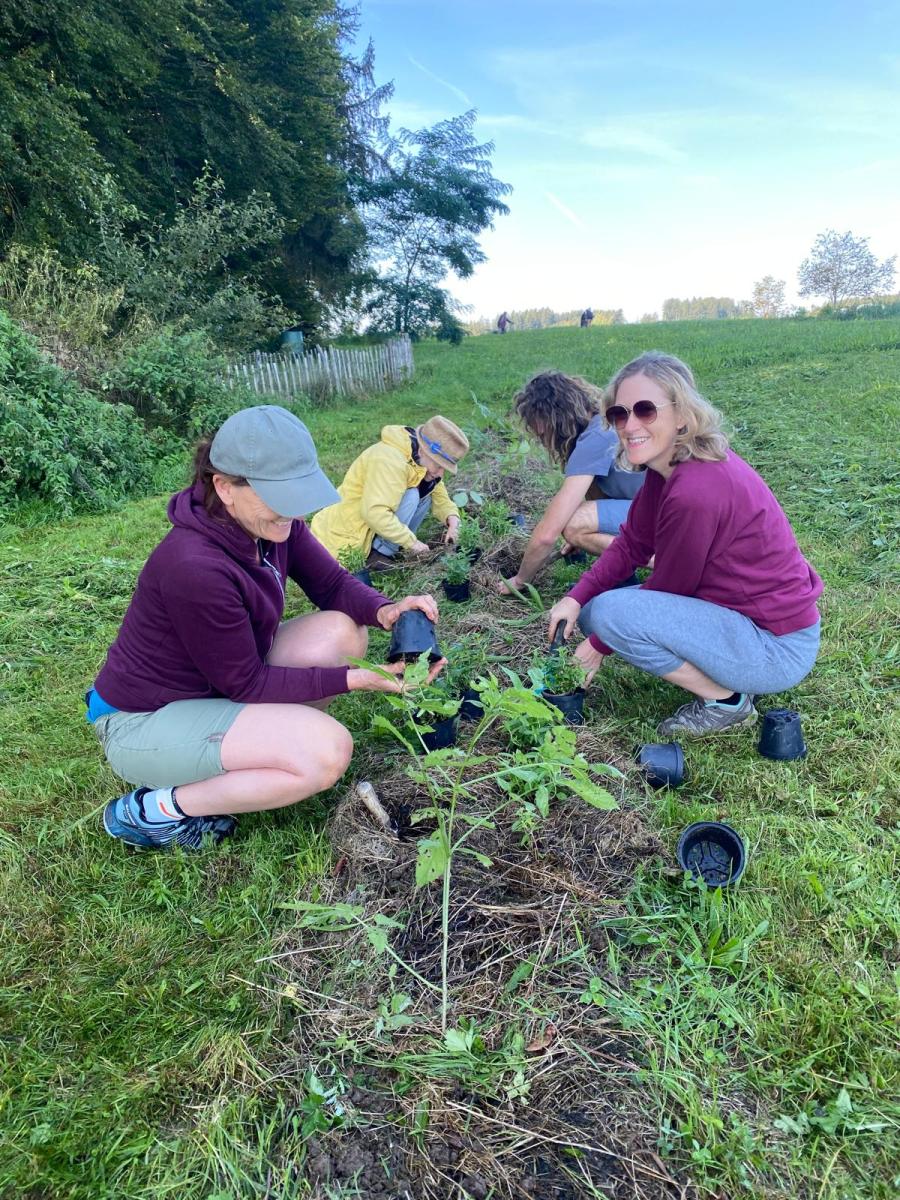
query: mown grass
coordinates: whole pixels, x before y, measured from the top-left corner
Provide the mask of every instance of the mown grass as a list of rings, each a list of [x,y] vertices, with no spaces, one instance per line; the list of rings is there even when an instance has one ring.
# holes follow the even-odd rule
[[[552,365],[602,381],[638,350],[654,345],[684,356],[731,424],[735,448],[760,469],[786,508],[805,551],[826,580],[823,653],[813,675],[784,699],[802,711],[810,755],[801,763],[780,766],[757,757],[751,737],[690,747],[687,786],[654,799],[653,818],[669,845],[689,820],[716,815],[736,824],[748,839],[752,860],[743,886],[718,912],[706,896],[672,887],[651,874],[639,879],[604,1001],[612,1016],[642,1034],[642,1082],[659,1113],[661,1146],[714,1193],[837,1199],[891,1197],[900,1189],[897,1086],[898,946],[897,680],[900,651],[895,595],[898,479],[895,444],[900,397],[900,321],[733,322],[564,330],[473,339],[460,347],[420,346],[415,384],[397,395],[308,414],[324,465],[335,476],[387,421],[415,422],[438,410],[471,426],[507,409],[514,390],[534,371]],[[289,1069],[277,1056],[286,1015],[269,1000],[267,956],[286,919],[277,905],[328,868],[329,853],[322,831],[327,798],[297,811],[247,818],[230,850],[203,858],[131,856],[99,833],[98,809],[117,787],[81,714],[80,701],[117,627],[142,560],[167,526],[160,498],[133,503],[112,516],[52,524],[34,513],[0,527],[0,606],[3,612],[0,795],[2,1078],[0,1085],[0,1194],[38,1197],[304,1197],[303,1177],[279,1165],[302,1156]],[[679,702],[672,688],[615,664],[606,670],[595,701],[618,725],[623,748],[651,738],[654,722]],[[365,738],[369,709],[356,698],[342,707],[358,738]],[[561,584],[548,574],[541,589],[549,600]]]

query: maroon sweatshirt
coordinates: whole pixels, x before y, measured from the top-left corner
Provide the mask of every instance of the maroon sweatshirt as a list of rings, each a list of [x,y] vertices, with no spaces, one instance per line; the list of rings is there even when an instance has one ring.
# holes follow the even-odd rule
[[[787,518],[770,489],[750,465],[729,450],[726,460],[715,462],[692,460],[677,465],[668,479],[650,469],[618,536],[568,594],[583,605],[655,558],[652,576],[641,585],[644,589],[694,597],[740,612],[773,634],[782,635],[813,626],[819,618],[815,601],[823,591],[823,582],[803,557]],[[602,653],[613,653],[596,635],[591,635],[591,644]]]
[[[292,578],[319,609],[344,612],[360,625],[375,625],[377,609],[392,601],[346,572],[298,519],[285,543],[262,543],[266,559],[260,563],[257,542],[222,510],[217,518],[206,513],[200,487],[175,494],[167,511],[173,527],[153,551],[142,570],[121,627],[95,683],[97,694],[110,705],[131,712],[154,711],[173,701],[214,697],[254,703],[301,703],[347,692],[347,667],[271,667],[265,662],[283,615],[285,579]]]

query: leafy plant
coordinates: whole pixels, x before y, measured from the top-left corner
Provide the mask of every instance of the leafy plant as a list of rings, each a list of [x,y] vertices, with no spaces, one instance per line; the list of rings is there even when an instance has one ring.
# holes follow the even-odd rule
[[[444,578],[448,584],[457,585],[468,582],[471,571],[471,562],[467,555],[460,550],[447,555],[443,559]]]
[[[447,664],[439,677],[453,693],[459,692],[471,686],[474,680],[487,669],[487,656],[486,639],[476,634],[465,640],[452,643],[446,650]]]
[[[471,505],[480,506],[484,504],[484,498],[482,494],[472,489],[461,489],[454,492],[451,497],[454,504],[458,507],[463,509]]]
[[[553,695],[566,695],[576,691],[584,686],[585,672],[568,647],[563,646],[549,653],[537,651],[528,673],[536,688]]]
[[[480,524],[477,519],[471,516],[465,515],[460,522],[458,537],[458,547],[461,553],[468,556],[471,562],[471,554],[482,549],[485,538]]]
[[[359,573],[365,569],[366,560],[366,556],[362,548],[355,546],[346,546],[339,551],[337,557],[340,564],[346,570],[352,574]]]
[[[492,542],[509,536],[511,529],[509,518],[511,514],[508,504],[503,499],[493,499],[485,501],[480,510],[479,518]]]

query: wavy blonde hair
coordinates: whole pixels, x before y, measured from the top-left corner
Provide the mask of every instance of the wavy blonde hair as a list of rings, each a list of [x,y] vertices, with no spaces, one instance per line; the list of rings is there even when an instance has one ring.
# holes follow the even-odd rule
[[[654,349],[644,353],[621,368],[607,386],[603,398],[603,414],[615,403],[619,387],[626,379],[639,375],[652,379],[665,391],[668,400],[673,403],[679,423],[670,466],[692,459],[704,461],[723,461],[730,446],[721,428],[721,413],[698,392],[691,369],[676,357]],[[624,444],[617,455],[617,466],[630,469]]]
[[[602,411],[603,397],[601,390],[581,377],[570,376],[558,371],[548,371],[532,376],[514,398],[515,410],[525,427],[539,439],[553,461],[564,468],[573,450],[577,439],[595,415]]]

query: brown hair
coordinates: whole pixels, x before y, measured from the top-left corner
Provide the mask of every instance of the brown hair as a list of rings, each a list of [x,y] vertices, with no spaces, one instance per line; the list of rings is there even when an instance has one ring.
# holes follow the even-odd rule
[[[538,437],[553,461],[564,467],[573,451],[576,441],[594,416],[602,410],[602,392],[582,377],[570,376],[558,371],[549,371],[533,376],[514,398],[515,411],[527,429]]]
[[[603,398],[604,414],[615,402],[619,386],[628,378],[639,375],[652,379],[665,391],[668,400],[673,403],[679,424],[670,465],[693,459],[704,461],[723,461],[730,445],[721,428],[721,414],[698,391],[691,369],[677,357],[655,350],[645,352],[621,368],[609,383]],[[619,465],[628,466],[623,445],[619,453]]]
[[[204,438],[199,441],[195,449],[193,466],[194,474],[193,483],[195,487],[198,483],[203,487],[204,495],[204,506],[209,514],[213,516],[221,505],[213,480],[213,476],[217,475],[237,486],[249,486],[248,480],[242,476],[235,476],[219,471],[212,463],[210,458],[211,438]]]

